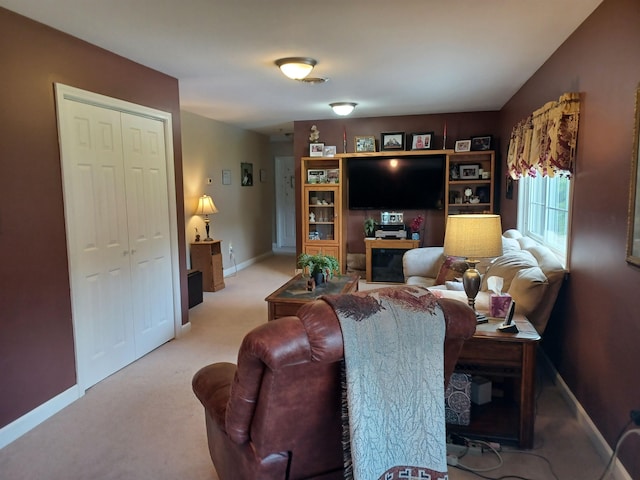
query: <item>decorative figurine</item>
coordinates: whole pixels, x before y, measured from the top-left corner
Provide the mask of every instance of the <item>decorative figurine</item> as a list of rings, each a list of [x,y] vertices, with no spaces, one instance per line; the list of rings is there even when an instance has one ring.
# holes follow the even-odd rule
[[[200,235],[196,226],[195,231],[196,233],[195,238],[195,242],[199,242],[200,240]]]

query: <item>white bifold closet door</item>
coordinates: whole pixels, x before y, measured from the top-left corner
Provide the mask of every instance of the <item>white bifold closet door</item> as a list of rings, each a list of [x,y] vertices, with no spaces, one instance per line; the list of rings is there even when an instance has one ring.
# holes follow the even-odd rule
[[[174,337],[174,313],[166,154],[163,121],[65,98],[58,98],[60,135],[72,301],[78,381],[84,390]]]

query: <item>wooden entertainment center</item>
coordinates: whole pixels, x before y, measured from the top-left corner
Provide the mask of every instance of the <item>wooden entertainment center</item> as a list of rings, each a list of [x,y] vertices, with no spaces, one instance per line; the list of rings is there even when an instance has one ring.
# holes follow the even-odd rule
[[[301,251],[310,254],[322,253],[336,256],[342,268],[342,273],[346,271],[347,241],[346,232],[349,212],[347,198],[348,179],[347,170],[347,161],[355,158],[396,159],[413,157],[444,156],[445,160],[442,207],[445,220],[448,214],[475,213],[494,213],[495,152],[491,150],[463,152],[456,153],[452,150],[417,150],[413,151],[391,151],[337,154],[333,157],[301,157],[301,198],[302,234]],[[367,275],[368,279],[370,275],[369,269]]]

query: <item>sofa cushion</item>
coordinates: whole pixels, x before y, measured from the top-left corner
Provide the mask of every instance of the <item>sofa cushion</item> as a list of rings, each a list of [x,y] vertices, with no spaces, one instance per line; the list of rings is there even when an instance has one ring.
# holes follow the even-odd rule
[[[442,285],[449,281],[451,281],[458,277],[461,277],[463,273],[467,270],[468,266],[462,257],[446,256],[442,264],[439,269],[435,282],[435,285]]]
[[[482,291],[488,291],[487,279],[492,276],[503,277],[503,292],[508,292],[510,288],[512,280],[519,271],[525,268],[537,267],[538,263],[533,255],[527,251],[513,251],[496,258],[488,267],[482,281],[481,288]]]

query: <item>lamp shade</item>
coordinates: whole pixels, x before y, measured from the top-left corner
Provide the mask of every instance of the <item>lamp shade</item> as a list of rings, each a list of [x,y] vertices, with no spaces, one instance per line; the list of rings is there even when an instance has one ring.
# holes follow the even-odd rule
[[[196,215],[206,215],[211,214],[218,213],[218,210],[215,205],[211,197],[207,195],[203,195],[199,198],[197,207],[194,213]]]
[[[345,116],[350,114],[354,109],[357,103],[349,102],[337,102],[329,104],[330,106],[337,115]]]
[[[317,62],[314,59],[306,57],[290,57],[276,60],[276,64],[280,69],[284,75],[291,79],[298,80],[302,80],[310,74]]]
[[[470,214],[468,215],[450,215],[447,219],[444,244],[444,254],[454,256],[465,257],[469,259],[475,259],[485,257],[496,257],[502,255],[502,231],[500,215],[480,214]]]

